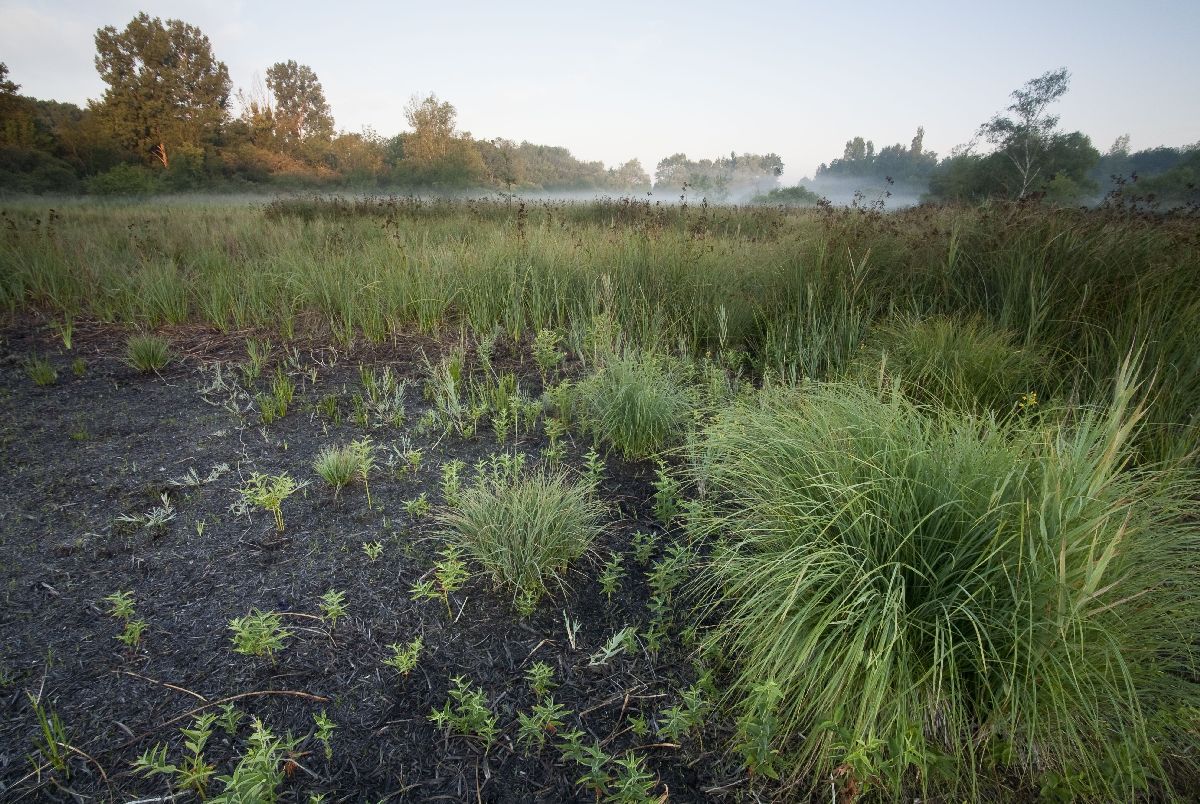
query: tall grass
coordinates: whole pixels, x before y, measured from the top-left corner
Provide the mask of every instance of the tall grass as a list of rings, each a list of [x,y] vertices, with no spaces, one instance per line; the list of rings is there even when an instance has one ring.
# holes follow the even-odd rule
[[[830,379],[850,366],[871,326],[893,313],[981,320],[1012,334],[1018,348],[1045,348],[1068,358],[1061,380],[1086,400],[1098,400],[1130,348],[1144,350],[1146,371],[1157,383],[1141,441],[1149,458],[1175,457],[1194,443],[1200,408],[1200,301],[1192,286],[1200,270],[1195,219],[1140,219],[1101,213],[994,206],[977,209],[921,208],[883,215],[863,212],[665,206],[627,201],[529,205],[523,227],[517,227],[517,206],[494,201],[438,202],[381,199],[360,201],[312,200],[270,206],[179,204],[58,204],[54,222],[34,203],[17,203],[7,210],[13,225],[0,241],[0,304],[10,311],[37,310],[151,327],[198,320],[223,328],[266,327],[291,338],[300,328],[377,341],[408,327],[429,331],[460,321],[486,333],[498,326],[513,334],[552,329],[566,332],[600,314],[609,316],[635,349],[668,349],[694,356],[717,351],[744,352],[755,371],[791,378]]]
[[[1109,410],[1085,410],[1067,424],[1044,424],[1030,417],[1004,423],[915,407],[897,394],[883,399],[855,385],[764,392],[758,401],[733,405],[698,437],[696,475],[712,504],[695,524],[723,536],[700,588],[720,619],[708,642],[729,661],[732,695],[747,702],[762,699],[761,690],[779,685],[769,711],[749,715],[778,724],[774,743],[800,781],[882,790],[885,799],[927,788],[968,796],[995,795],[1009,783],[1085,798],[1131,800],[1153,785],[1161,795],[1175,774],[1194,770],[1197,737],[1193,718],[1198,702],[1194,642],[1200,614],[1196,560],[1200,490],[1193,475],[1130,466],[1130,444],[1140,416],[1127,371]]]

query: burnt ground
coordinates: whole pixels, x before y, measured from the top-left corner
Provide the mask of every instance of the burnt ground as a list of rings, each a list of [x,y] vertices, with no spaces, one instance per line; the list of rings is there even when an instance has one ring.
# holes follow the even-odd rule
[[[0,800],[170,800],[167,778],[135,775],[131,763],[158,742],[166,742],[170,762],[184,757],[179,728],[226,698],[277,733],[301,737],[282,792],[284,801],[305,801],[316,792],[335,800],[527,802],[596,801],[594,793],[575,784],[584,771],[550,746],[528,757],[515,745],[517,711],[528,712],[535,700],[522,675],[538,659],[556,669],[555,699],[572,712],[565,727],[583,730],[614,756],[635,748],[672,801],[699,801],[747,794],[745,776],[723,752],[714,724],[675,743],[656,733],[657,713],[675,703],[697,675],[679,632],[689,613],[677,610],[671,635],[656,655],[641,649],[592,668],[588,657],[621,628],[650,622],[646,570],[632,559],[629,536],[638,530],[661,532],[651,513],[653,468],[609,459],[601,491],[611,514],[596,552],[623,551],[629,576],[611,604],[599,590],[599,560],[584,561],[571,575],[568,589],[523,620],[485,578],[475,577],[452,598],[453,620],[439,600],[413,602],[408,590],[430,571],[439,550],[440,464],[455,458],[470,464],[499,447],[489,427],[470,438],[420,432],[422,349],[435,357],[443,344],[418,336],[350,351],[295,344],[298,365],[317,368],[317,381],[297,376],[297,395],[285,417],[264,427],[255,412],[236,414],[216,394],[202,395],[213,361],[246,361],[245,340],[203,329],[167,332],[181,354],[159,374],[140,374],[121,360],[126,331],[78,326],[70,351],[41,324],[20,319],[0,331]],[[407,438],[424,452],[419,470],[400,476],[382,466],[371,479],[372,510],[359,483],[347,487],[337,500],[310,468],[318,450],[365,435],[383,447]],[[471,739],[445,734],[427,719],[458,674],[484,690],[502,733],[490,750]],[[409,379],[406,424],[361,427],[351,421],[347,398],[360,387],[358,365],[391,368]],[[227,622],[256,608],[280,612],[294,635],[275,662],[234,653]],[[255,471],[313,481],[283,504],[286,531],[277,535],[270,513],[232,511],[240,483]],[[47,766],[36,747],[41,736],[31,697],[63,721],[69,746],[67,774]],[[122,629],[102,599],[118,590],[130,590],[148,627],[137,650],[127,649],[114,638]],[[247,716],[234,738],[217,729],[204,753],[220,774],[230,772],[250,730]],[[408,678],[382,664],[390,646],[420,635],[426,647]],[[319,597],[329,589],[344,590],[349,616],[329,630],[316,619]],[[532,362],[502,345],[496,357],[536,396],[542,387]],[[176,509],[175,518],[159,529],[119,521],[157,506],[165,492]],[[31,354],[46,357],[59,372],[55,385],[35,386],[24,366]],[[324,710],[337,725],[329,760],[313,736],[313,715]],[[202,479],[223,463],[230,471],[197,487],[174,485],[191,468]],[[579,467],[591,440],[569,435],[567,465]],[[402,505],[424,491],[435,510],[414,519]],[[340,423],[317,411],[314,404],[331,393],[339,396]],[[540,427],[517,444],[534,455],[546,444]],[[652,723],[649,733],[634,735],[628,718],[641,713]],[[282,353],[278,350],[257,384],[263,390]],[[382,542],[380,558],[368,559],[363,542]],[[563,618],[579,623],[573,646]],[[80,377],[71,368],[78,357],[87,363]]]

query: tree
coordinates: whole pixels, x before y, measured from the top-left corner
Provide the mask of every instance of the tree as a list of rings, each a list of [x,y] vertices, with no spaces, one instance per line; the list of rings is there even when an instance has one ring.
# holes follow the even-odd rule
[[[309,66],[291,60],[272,65],[266,72],[266,85],[274,99],[273,118],[278,148],[297,156],[303,151],[312,151],[311,145],[329,143],[333,135],[334,121],[318,77]]]
[[[121,32],[110,26],[97,30],[95,66],[107,88],[96,108],[122,146],[146,159],[168,165],[169,154],[178,149],[194,149],[214,142],[229,114],[230,80],[226,64],[215,59],[209,39],[198,28],[178,20],[153,19],[143,12],[138,14]]]
[[[454,137],[457,113],[455,107],[448,102],[439,102],[436,94],[431,94],[423,99],[413,96],[405,108],[406,117],[414,132],[405,140],[405,159],[428,164],[444,158],[450,151],[452,138]]]
[[[1017,179],[1015,183],[1017,199],[1024,198],[1033,188],[1043,173],[1046,152],[1055,132],[1059,120],[1058,116],[1048,114],[1048,107],[1064,95],[1069,87],[1070,74],[1066,68],[1060,68],[1028,81],[1023,87],[1012,92],[1013,103],[1005,110],[1009,114],[998,113],[980,127],[979,134],[997,147],[997,151],[1003,154],[1015,169]]]

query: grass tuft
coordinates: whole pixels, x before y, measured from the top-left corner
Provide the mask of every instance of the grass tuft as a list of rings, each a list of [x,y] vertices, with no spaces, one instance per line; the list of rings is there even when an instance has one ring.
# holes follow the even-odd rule
[[[729,661],[733,696],[742,702],[742,752],[752,767],[765,764],[817,785],[836,779],[844,792],[882,790],[884,798],[898,799],[915,785],[976,797],[1011,781],[1079,799],[1133,800],[1154,784],[1169,785],[1167,771],[1195,772],[1196,731],[1176,726],[1200,701],[1194,674],[1194,637],[1200,618],[1195,556],[1200,537],[1195,526],[1200,491],[1194,479],[1163,469],[1131,469],[1129,445],[1139,418],[1128,382],[1120,382],[1111,410],[1082,412],[1073,423],[1043,428],[967,417],[938,408],[918,409],[898,394],[885,399],[851,386],[818,386],[808,394],[775,390],[728,410],[698,436],[697,479],[715,501],[696,515],[696,522],[723,536],[700,587],[721,617],[708,642]]]
[[[646,352],[629,352],[609,358],[597,371],[581,380],[575,388],[576,409],[582,426],[629,459],[645,459],[677,443],[691,419],[697,402],[695,391],[683,381],[684,370],[667,358]]]
[[[599,533],[604,510],[587,487],[574,483],[565,476],[540,472],[495,474],[462,491],[456,505],[440,516],[451,541],[461,547],[465,554],[482,564],[497,586],[511,592],[515,604],[525,611],[561,584],[569,564],[586,554]]]
[[[162,337],[152,334],[137,334],[129,337],[126,346],[126,363],[142,373],[158,372],[169,363],[171,356],[169,343]]]

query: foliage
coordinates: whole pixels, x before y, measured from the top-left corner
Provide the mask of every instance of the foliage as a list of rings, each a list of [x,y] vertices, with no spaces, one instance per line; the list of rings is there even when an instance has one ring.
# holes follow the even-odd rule
[[[428,717],[435,725],[449,733],[455,733],[461,736],[478,738],[486,748],[490,747],[499,734],[496,715],[489,709],[486,698],[482,690],[472,687],[469,681],[463,676],[457,676],[450,679],[453,686],[448,692],[448,697],[442,708],[433,710]]]
[[[281,509],[283,501],[302,487],[286,473],[275,476],[254,472],[246,483],[238,490],[244,503],[257,506],[273,513],[277,530],[281,531],[285,528]]]
[[[233,632],[232,639],[235,651],[242,654],[257,657],[265,656],[274,662],[276,653],[284,648],[287,640],[294,634],[283,626],[281,615],[275,612],[264,612],[254,609],[243,617],[234,618],[229,621],[229,629]]]
[[[1012,773],[1030,782],[1046,771],[1079,772],[1099,797],[1127,798],[1150,782],[1167,783],[1165,746],[1195,739],[1170,731],[1162,716],[1195,704],[1197,692],[1185,669],[1195,660],[1190,639],[1200,613],[1193,585],[1195,480],[1166,468],[1129,469],[1129,442],[1140,418],[1126,369],[1109,410],[1085,410],[1069,422],[1042,429],[914,408],[898,395],[880,399],[852,386],[820,386],[806,392],[768,391],[755,403],[739,403],[705,430],[697,445],[697,478],[721,503],[707,516],[707,526],[726,535],[700,584],[723,615],[708,644],[729,658],[733,695],[752,700],[771,681],[782,693],[767,725],[791,775],[823,780],[838,768],[897,797],[912,779],[969,790]],[[759,744],[748,759],[760,764],[771,755]],[[857,747],[839,734],[877,738]],[[857,763],[847,764],[847,751],[861,751]]]
[[[422,638],[416,637],[406,645],[394,643],[389,646],[393,654],[384,660],[385,664],[391,667],[405,677],[416,667],[423,648]]]
[[[125,359],[128,365],[143,373],[157,372],[166,366],[170,360],[170,345],[163,337],[148,333],[144,333],[131,336],[127,339]]]
[[[868,336],[865,353],[857,361],[856,372],[868,383],[881,379],[889,381],[914,400],[941,404],[968,411],[992,411],[999,414],[1011,414],[1024,394],[1050,391],[1051,365],[1045,349],[1035,345],[1021,346],[1013,333],[1006,332],[979,318],[959,320],[943,316],[923,318],[902,316],[882,321]]]
[[[440,521],[447,529],[447,536],[469,556],[483,565],[496,585],[511,592],[514,602],[524,594],[532,603],[562,584],[562,577],[570,563],[585,555],[599,532],[603,509],[586,487],[573,483],[565,475],[542,472],[485,476],[459,494],[456,506],[440,514]]]
[[[58,376],[57,371],[50,362],[43,358],[34,355],[25,361],[24,366],[26,373],[37,386],[47,386],[54,385],[57,381]]]
[[[578,382],[576,388],[581,426],[618,450],[628,459],[646,458],[675,443],[681,437],[697,401],[694,392],[683,380],[680,368],[664,358],[649,352],[629,352],[609,358],[597,371]]]

